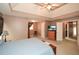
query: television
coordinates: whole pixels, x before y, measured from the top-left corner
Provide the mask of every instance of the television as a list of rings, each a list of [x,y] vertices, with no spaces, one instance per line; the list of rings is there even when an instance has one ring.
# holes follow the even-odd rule
[[[49,25],[48,28],[48,30],[56,30],[56,26],[52,25]]]
[[[2,34],[3,30],[3,19],[0,15],[0,36]]]

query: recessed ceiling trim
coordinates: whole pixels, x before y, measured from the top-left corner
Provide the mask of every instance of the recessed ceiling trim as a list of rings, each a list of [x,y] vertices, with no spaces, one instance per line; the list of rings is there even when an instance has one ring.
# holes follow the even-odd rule
[[[67,4],[68,3],[65,3],[59,6],[54,9],[51,10],[53,10],[57,9]]]
[[[65,5],[66,4],[68,3],[58,3],[62,5],[57,6],[51,6],[54,4],[56,3],[50,3],[46,4],[42,3],[33,3],[35,4],[42,7],[46,8],[47,10],[46,6],[47,7],[46,5],[50,5],[51,7],[50,11],[51,9],[51,11],[56,10],[56,9],[61,7]],[[44,7],[44,6],[45,6],[46,7]],[[51,4],[52,4],[52,5],[51,5]]]

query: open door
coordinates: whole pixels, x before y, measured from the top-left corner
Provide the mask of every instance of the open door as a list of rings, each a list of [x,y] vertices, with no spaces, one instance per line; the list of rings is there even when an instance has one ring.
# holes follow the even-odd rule
[[[29,22],[28,25],[28,38],[30,38],[30,33],[31,33],[30,29],[33,25],[33,22]]]
[[[28,38],[35,37],[36,36],[37,38],[38,32],[37,34],[38,30],[38,25],[37,27],[38,23],[36,22],[29,22],[28,25]]]

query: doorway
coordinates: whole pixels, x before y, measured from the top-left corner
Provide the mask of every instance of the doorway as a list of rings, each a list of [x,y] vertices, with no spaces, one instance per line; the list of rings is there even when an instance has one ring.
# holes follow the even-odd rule
[[[67,22],[63,23],[63,35],[64,33],[63,37],[64,39],[68,39],[77,40],[77,21],[69,21],[71,22]]]
[[[77,39],[77,22],[75,21],[73,22],[69,22],[69,37],[73,39]]]
[[[30,38],[38,36],[38,25],[37,27],[38,23],[39,22],[28,22],[28,38]]]
[[[67,24],[68,25],[65,21],[65,23],[63,23],[63,38],[66,38],[67,36],[67,26],[68,28]]]

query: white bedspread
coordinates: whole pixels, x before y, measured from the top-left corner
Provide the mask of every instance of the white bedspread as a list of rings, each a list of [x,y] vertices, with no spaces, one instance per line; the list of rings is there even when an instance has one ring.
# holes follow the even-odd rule
[[[51,47],[46,44],[37,38],[31,38],[31,39],[17,40],[9,42],[8,42],[1,44],[0,45],[0,55],[53,55],[54,53]]]

